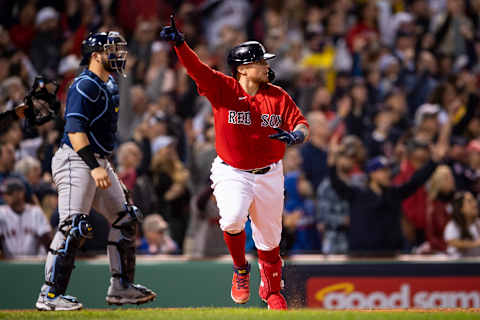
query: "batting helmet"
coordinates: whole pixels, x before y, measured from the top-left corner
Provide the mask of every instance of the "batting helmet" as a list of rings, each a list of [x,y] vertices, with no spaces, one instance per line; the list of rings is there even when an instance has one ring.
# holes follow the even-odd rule
[[[128,53],[126,40],[117,32],[113,31],[108,32],[92,33],[82,42],[81,51],[82,49],[82,58],[81,65],[88,65],[92,52],[106,52],[108,61],[108,71],[112,72],[116,72],[125,76],[125,69],[127,54]]]
[[[260,42],[254,41],[248,41],[234,47],[230,50],[227,58],[227,62],[232,69],[232,71],[235,75],[236,67],[243,64],[247,64],[262,60],[262,59],[266,60],[275,58],[277,56],[275,54],[267,53],[264,47]]]

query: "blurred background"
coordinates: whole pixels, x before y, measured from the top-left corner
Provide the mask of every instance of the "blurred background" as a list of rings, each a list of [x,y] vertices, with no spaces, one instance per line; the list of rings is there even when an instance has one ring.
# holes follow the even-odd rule
[[[255,38],[278,57],[270,63],[277,75],[275,82],[290,94],[310,123],[311,137],[307,144],[288,148],[284,159],[285,175],[284,229],[281,246],[282,254],[287,260],[330,261],[340,264],[360,259],[351,248],[359,248],[363,259],[389,259],[393,261],[443,261],[439,275],[468,276],[480,272],[474,256],[480,256],[480,224],[477,205],[480,195],[480,109],[479,104],[480,0],[340,0],[334,1],[188,0],[184,1],[152,0],[0,0],[0,111],[10,110],[22,102],[36,75],[41,74],[60,82],[59,98],[64,109],[68,86],[79,71],[81,41],[91,32],[117,30],[127,38],[129,48],[126,78],[120,78],[120,104],[117,148],[113,161],[119,176],[131,192],[135,203],[147,217],[137,234],[137,253],[169,260],[171,255],[181,261],[218,257],[227,253],[218,224],[218,213],[209,182],[210,166],[216,155],[212,113],[209,101],[198,95],[194,83],[179,64],[169,44],[158,40],[161,27],[169,24],[169,15],[173,12],[187,42],[208,65],[229,75],[225,54],[236,44]],[[23,206],[38,213],[36,228],[26,228],[0,208],[0,243],[6,268],[17,258],[44,256],[53,230],[58,225],[57,196],[51,177],[51,159],[58,146],[64,123],[62,116],[35,129],[26,128],[22,120],[13,123],[0,134],[0,203],[8,207]],[[425,184],[414,190],[392,214],[400,214],[399,218],[383,219],[344,199],[331,184],[327,160],[333,149],[340,155],[335,160],[338,176],[350,186],[367,189],[374,178],[367,164],[374,160],[386,160],[382,168],[393,185],[403,185],[432,157],[432,148],[441,141],[448,144],[447,156]],[[104,256],[109,225],[100,213],[92,211],[90,215],[96,238],[87,242],[81,251],[83,257]],[[390,246],[365,239],[383,239],[375,234],[396,233],[396,242]],[[251,238],[247,243],[247,251],[256,254]],[[299,299],[298,305],[305,304],[306,290]],[[470,302],[480,305],[480,293]],[[480,278],[468,281],[480,287]],[[455,261],[459,263],[455,269],[448,266]],[[42,276],[37,269],[38,287]]]

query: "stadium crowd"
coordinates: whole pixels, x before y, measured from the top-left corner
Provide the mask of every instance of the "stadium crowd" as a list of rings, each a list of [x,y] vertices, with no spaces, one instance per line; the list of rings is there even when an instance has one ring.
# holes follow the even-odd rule
[[[0,0],[0,111],[10,110],[21,102],[37,74],[56,79],[60,85],[58,96],[64,109],[69,84],[79,71],[81,41],[92,31],[118,30],[128,39],[127,78],[120,78],[120,100],[118,146],[113,162],[119,176],[146,217],[138,233],[138,252],[146,254],[184,254],[201,257],[226,253],[218,223],[218,213],[209,183],[210,166],[216,155],[212,113],[209,101],[198,95],[194,83],[178,64],[169,44],[158,40],[159,31],[173,11],[189,43],[204,62],[228,74],[226,54],[232,46],[250,39],[259,40],[278,57],[270,62],[277,75],[275,83],[288,91],[309,121],[311,132],[310,141],[300,147],[289,147],[285,157],[285,199],[283,253],[307,253],[379,255],[396,253],[480,255],[480,226],[477,203],[480,198],[480,109],[479,105],[480,39],[480,0],[344,0],[330,1],[296,0],[193,0],[179,1],[157,0],[64,0]],[[51,158],[58,145],[64,122],[61,116],[37,128],[26,127],[20,119],[0,133],[0,182],[1,186],[0,235],[4,257],[44,253],[52,230],[58,223],[55,188],[51,176]],[[86,242],[84,253],[101,252],[105,249],[109,225],[99,213],[92,211],[90,215],[96,238]],[[35,216],[34,225],[25,228],[21,215]],[[18,225],[6,224],[13,211],[18,215]]]

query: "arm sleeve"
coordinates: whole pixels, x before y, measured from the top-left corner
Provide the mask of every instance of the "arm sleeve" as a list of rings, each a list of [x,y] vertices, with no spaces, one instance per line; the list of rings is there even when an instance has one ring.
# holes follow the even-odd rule
[[[354,188],[349,186],[338,176],[336,166],[333,166],[329,167],[329,173],[330,179],[333,189],[337,192],[338,196],[348,201],[352,200],[355,192]]]
[[[97,84],[93,80],[87,79],[82,79],[77,82],[73,84],[68,93],[66,105],[65,118],[68,124],[68,118],[73,117],[84,119],[85,123],[90,123],[93,117],[97,102],[100,98],[101,92]]]
[[[282,89],[283,94],[284,114],[283,119],[285,119],[284,125],[284,129],[290,131],[294,130],[295,127],[300,124],[303,124],[309,127],[308,123],[298,107],[290,96]]]
[[[438,164],[432,161],[429,161],[428,163],[414,173],[414,174],[408,182],[395,188],[402,199],[405,199],[415,193],[418,188],[419,188],[428,180],[435,170]]]
[[[197,54],[184,42],[181,46],[175,46],[176,53],[180,62],[186,69],[189,76],[194,80],[197,85],[199,94],[205,96],[213,101],[218,101],[223,87],[226,82],[234,79],[226,76],[219,72],[214,70],[200,60]]]
[[[70,117],[66,117],[65,131],[68,132],[87,132],[87,129],[88,125],[85,119],[82,118],[78,116],[68,116]]]

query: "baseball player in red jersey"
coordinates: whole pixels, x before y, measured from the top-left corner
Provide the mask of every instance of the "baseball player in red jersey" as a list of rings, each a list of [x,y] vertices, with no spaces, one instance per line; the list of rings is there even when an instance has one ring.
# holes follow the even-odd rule
[[[224,233],[224,239],[234,262],[234,271],[232,283],[231,296],[234,302],[242,304],[247,302],[250,296],[249,283],[250,266],[245,258],[245,224],[249,215],[252,222],[253,239],[258,250],[258,260],[261,277],[259,295],[268,305],[269,309],[286,309],[287,305],[284,296],[279,292],[282,288],[282,263],[279,253],[279,244],[281,239],[284,187],[282,161],[287,144],[302,143],[308,135],[308,124],[299,109],[288,94],[282,89],[269,83],[275,77],[266,60],[276,57],[266,51],[259,42],[251,41],[243,43],[233,48],[228,55],[228,61],[233,73],[233,77],[226,76],[201,62],[193,50],[185,43],[183,35],[176,29],[175,22],[172,16],[172,25],[164,28],[160,35],[162,39],[174,42],[175,50],[180,61],[197,85],[200,94],[206,96],[212,104],[215,121],[217,159],[214,160],[211,171],[212,186],[221,217],[220,226]]]

